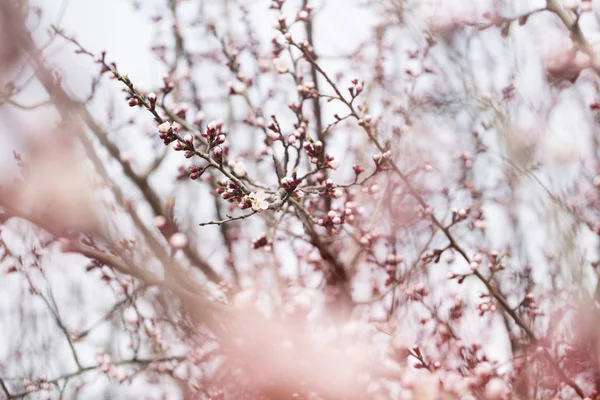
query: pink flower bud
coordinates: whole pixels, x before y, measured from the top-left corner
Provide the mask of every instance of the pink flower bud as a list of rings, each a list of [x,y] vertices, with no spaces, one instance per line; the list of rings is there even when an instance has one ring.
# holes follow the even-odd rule
[[[170,236],[169,243],[173,249],[178,250],[185,248],[188,244],[188,239],[187,237],[184,233],[178,232]]]
[[[158,229],[162,229],[166,227],[167,223],[167,220],[165,216],[159,215],[154,218],[154,224]]]
[[[301,10],[301,11],[297,13],[296,20],[301,21],[305,21],[307,20],[309,15],[307,11],[303,10]]]
[[[164,122],[158,126],[158,131],[161,133],[169,133],[171,129],[171,124],[168,122]]]

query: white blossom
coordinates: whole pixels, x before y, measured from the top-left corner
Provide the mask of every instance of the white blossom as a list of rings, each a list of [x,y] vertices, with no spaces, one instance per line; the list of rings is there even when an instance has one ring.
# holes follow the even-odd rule
[[[269,204],[267,200],[266,200],[268,196],[264,191],[261,191],[257,192],[252,192],[249,196],[252,202],[252,210],[260,212],[269,208]]]

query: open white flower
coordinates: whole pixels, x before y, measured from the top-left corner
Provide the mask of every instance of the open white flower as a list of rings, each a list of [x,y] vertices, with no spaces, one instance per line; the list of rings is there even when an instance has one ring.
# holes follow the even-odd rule
[[[266,200],[268,196],[264,191],[260,191],[258,192],[254,192],[250,193],[249,197],[250,197],[252,204],[252,208],[255,212],[256,211],[260,212],[269,208],[269,204],[267,200]]]

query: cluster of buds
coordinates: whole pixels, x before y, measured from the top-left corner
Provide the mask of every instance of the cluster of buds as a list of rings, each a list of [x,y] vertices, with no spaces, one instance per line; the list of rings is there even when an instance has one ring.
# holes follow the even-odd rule
[[[477,270],[482,262],[483,259],[481,255],[479,254],[475,254],[471,259],[469,266],[470,268],[473,272]]]
[[[357,97],[363,90],[364,86],[364,81],[359,82],[359,80],[355,78],[351,81],[352,85],[347,88],[349,92],[352,97],[353,98]]]
[[[317,98],[318,94],[315,89],[315,85],[314,82],[308,82],[304,84],[299,84],[296,88],[297,91],[299,95],[302,99]],[[290,107],[293,111],[297,112],[299,111],[299,107]]]
[[[370,114],[366,114],[363,118],[360,118],[357,122],[359,126],[367,128],[368,127],[369,127],[372,121],[372,117]]]
[[[317,219],[317,223],[318,225],[326,228],[328,232],[333,234],[338,232],[337,226],[342,225],[345,221],[346,217],[344,212],[341,212],[333,207],[327,214],[326,217]]]
[[[176,151],[184,151],[185,158],[190,158],[195,155],[194,136],[188,133],[184,136],[183,141],[179,140],[175,142],[174,149]]]
[[[477,308],[479,312],[479,316],[483,316],[484,314],[488,312],[492,312],[496,311],[497,308],[494,302],[490,300],[479,304],[478,303]],[[485,295],[488,296],[490,295]]]
[[[505,264],[501,262],[501,257],[499,257],[499,253],[495,250],[487,252],[488,260],[489,260],[488,267],[492,273],[495,273],[504,270],[506,266]]]
[[[327,194],[332,198],[337,199],[342,197],[343,193],[342,189],[333,187],[335,186],[332,180],[328,178],[329,179],[326,179],[324,183],[326,194]]]
[[[340,164],[338,160],[332,155],[327,153],[328,154],[325,154],[324,164],[326,168],[332,169],[335,170],[339,167]]]
[[[281,179],[280,183],[282,188],[284,188],[289,194],[289,192],[293,192],[300,183],[301,181],[298,179],[296,170],[294,170],[291,177],[287,176]]]
[[[244,194],[240,187],[233,181],[229,179],[224,180],[223,182],[218,179],[217,184],[216,193],[220,194],[221,198],[230,202],[231,203],[238,202],[238,203],[242,202],[242,198],[244,197]]]
[[[209,122],[206,127],[206,128],[202,135],[208,141],[210,149],[224,143],[225,139],[226,132],[222,131],[223,121],[219,120]]]
[[[252,240],[252,249],[255,249],[264,248],[265,251],[270,251],[272,248],[272,244],[269,240],[266,233],[262,233],[257,237]]]
[[[304,149],[310,159],[311,163],[316,164],[318,164],[319,159],[319,155],[322,153],[323,149],[323,145],[321,141],[313,142],[309,136],[307,136],[308,141],[304,143]]]
[[[347,201],[344,206],[343,214],[343,220],[349,222],[354,222],[357,216],[361,216],[364,212],[364,208],[355,203],[351,201]],[[333,204],[331,208],[337,211],[337,205]]]
[[[181,126],[176,122],[172,124],[167,121],[165,121],[158,126],[159,137],[163,140],[164,144],[167,145],[178,139],[177,138],[177,134]]]
[[[291,40],[291,35],[287,32],[288,30],[288,25],[287,25],[285,16],[281,15],[282,16],[279,16],[277,20],[277,24],[274,29],[276,29],[286,36],[286,40],[290,41],[287,36],[288,34]]]
[[[295,144],[298,140],[303,140],[306,136],[306,127],[305,123],[303,123],[295,129],[292,133],[288,135],[287,140],[287,145],[291,145]]]
[[[299,21],[308,22],[310,15],[313,10],[313,7],[307,4],[305,7],[296,14],[296,21]]]
[[[383,169],[381,168],[390,157],[392,153],[388,150],[383,153],[378,153],[373,155],[372,158],[375,163],[375,164],[378,169]]]
[[[378,234],[374,232],[369,232],[371,233],[366,233],[359,239],[359,243],[367,250],[371,248],[375,243],[376,239],[378,239]]]
[[[189,178],[192,180],[196,180],[203,174],[206,169],[206,168],[195,165],[191,165],[189,168]]]
[[[363,171],[364,173],[364,168],[361,166],[357,164],[354,164],[353,166],[353,170],[355,173],[356,177],[358,177]]]
[[[267,127],[268,129],[266,133],[268,138],[273,141],[281,140],[282,138],[282,133],[279,125],[276,121],[272,121]]]
[[[48,382],[45,378],[41,377],[34,382],[28,379],[23,379],[23,385],[26,393],[32,393],[40,391],[48,391],[53,390],[57,387],[53,382]]]
[[[314,59],[316,57],[313,46],[307,40],[303,40],[298,45],[303,52],[307,54]],[[289,33],[287,34],[286,35],[286,40],[291,43],[292,41],[291,36],[288,37]]]

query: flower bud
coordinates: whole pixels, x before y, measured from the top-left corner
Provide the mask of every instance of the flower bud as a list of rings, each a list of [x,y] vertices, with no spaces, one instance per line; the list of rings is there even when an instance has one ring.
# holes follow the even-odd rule
[[[173,249],[178,250],[185,248],[188,244],[188,239],[187,237],[184,233],[178,232],[170,236],[169,243]]]

